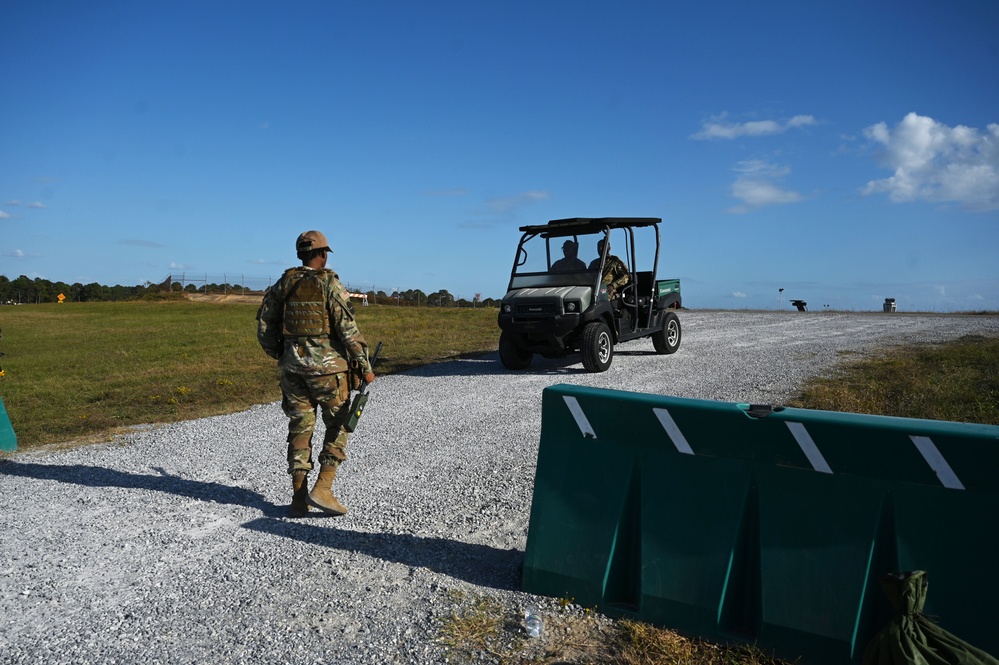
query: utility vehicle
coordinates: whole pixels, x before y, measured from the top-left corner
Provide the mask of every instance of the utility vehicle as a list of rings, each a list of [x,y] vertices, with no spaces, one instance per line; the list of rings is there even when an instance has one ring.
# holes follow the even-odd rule
[[[678,350],[681,339],[681,326],[676,312],[681,306],[680,279],[657,279],[657,271],[660,247],[659,218],[613,218],[574,218],[553,220],[543,225],[523,226],[506,295],[502,299],[498,320],[501,331],[499,353],[502,364],[511,371],[528,368],[535,353],[551,359],[579,351],[584,368],[592,372],[604,372],[611,366],[615,344],[651,336],[655,352],[670,355]],[[628,275],[627,284],[611,290],[603,277],[612,255],[621,257]],[[569,260],[575,246],[576,260]]]

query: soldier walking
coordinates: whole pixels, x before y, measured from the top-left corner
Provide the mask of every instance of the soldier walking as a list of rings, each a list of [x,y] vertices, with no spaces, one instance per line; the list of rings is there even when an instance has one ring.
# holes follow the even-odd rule
[[[288,270],[267,290],[257,315],[257,338],[266,354],[277,360],[281,371],[282,409],[289,418],[287,460],[293,483],[293,493],[289,514],[294,517],[307,516],[310,505],[333,516],[346,515],[347,509],[331,491],[339,465],[346,459],[347,432],[343,427],[350,414],[350,391],[376,380],[368,356],[366,343],[357,326],[347,291],[335,272],[326,268],[329,245],[322,232],[312,230],[300,234],[296,242],[296,252],[303,265]],[[307,480],[312,467],[311,442],[319,407],[326,430],[318,460],[320,467],[318,478],[310,493]]]

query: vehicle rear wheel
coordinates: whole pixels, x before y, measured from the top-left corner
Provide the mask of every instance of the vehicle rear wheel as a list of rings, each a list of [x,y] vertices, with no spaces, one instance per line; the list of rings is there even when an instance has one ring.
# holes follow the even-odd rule
[[[502,330],[499,343],[499,354],[501,362],[507,369],[514,370],[521,370],[527,368],[530,364],[533,356],[532,352],[520,349],[516,344],[512,335]]]
[[[663,320],[663,328],[652,335],[653,346],[658,354],[671,354],[676,352],[679,347],[681,339],[681,327],[680,322],[677,316],[674,312],[668,312]]]
[[[609,327],[602,321],[593,321],[585,325],[582,334],[581,355],[584,368],[592,372],[604,372],[610,367],[613,356],[613,342]]]

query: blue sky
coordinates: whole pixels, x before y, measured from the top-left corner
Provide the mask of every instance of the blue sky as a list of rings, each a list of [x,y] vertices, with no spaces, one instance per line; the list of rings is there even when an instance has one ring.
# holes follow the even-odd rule
[[[253,286],[295,264],[293,241],[300,231],[319,228],[332,240],[331,265],[353,288],[447,290],[460,297],[503,295],[521,226],[566,217],[635,216],[664,218],[660,276],[681,277],[685,305],[694,308],[775,308],[793,298],[807,300],[810,309],[880,310],[884,297],[896,297],[900,311],[999,310],[999,3],[991,0],[701,2],[375,1],[213,2],[8,0],[0,5],[0,274],[70,282],[134,285],[180,273],[234,276]]]

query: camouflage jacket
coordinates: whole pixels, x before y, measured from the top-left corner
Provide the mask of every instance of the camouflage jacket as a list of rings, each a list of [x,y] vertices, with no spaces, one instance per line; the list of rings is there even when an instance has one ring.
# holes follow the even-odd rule
[[[602,279],[602,283],[612,290],[616,290],[630,281],[630,274],[626,266],[622,260],[613,255],[608,255],[604,268]],[[589,269],[595,269],[599,267],[600,259],[598,258],[591,263]]]
[[[344,372],[352,369],[363,375],[372,371],[367,355],[367,344],[357,326],[346,289],[333,271],[300,266],[286,271],[266,292],[257,314],[257,338],[266,354],[278,360],[281,370],[297,374],[320,375]],[[322,299],[310,304],[322,319],[320,323],[327,332],[305,336],[287,336],[286,302],[299,290],[297,284],[307,276],[317,276]]]

